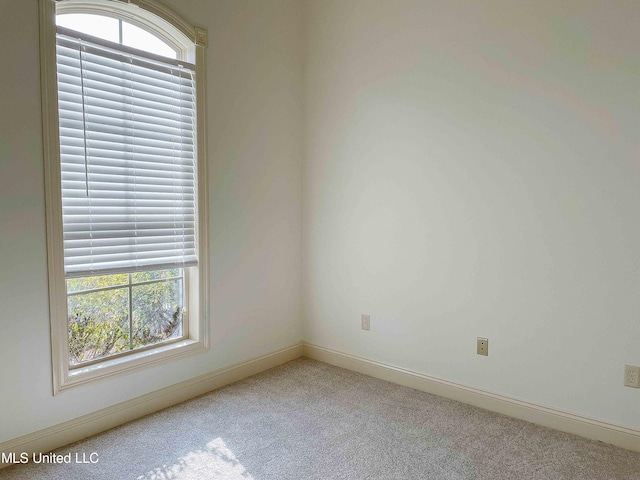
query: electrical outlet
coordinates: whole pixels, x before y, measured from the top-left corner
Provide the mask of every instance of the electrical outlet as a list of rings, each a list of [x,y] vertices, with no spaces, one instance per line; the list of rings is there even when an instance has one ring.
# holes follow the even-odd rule
[[[361,329],[369,331],[370,329],[370,315],[362,314],[361,317]]]
[[[640,388],[640,367],[637,366],[625,365],[625,370],[624,385],[629,387]]]
[[[477,337],[477,354],[479,355],[488,356],[488,339],[486,338],[481,337]]]

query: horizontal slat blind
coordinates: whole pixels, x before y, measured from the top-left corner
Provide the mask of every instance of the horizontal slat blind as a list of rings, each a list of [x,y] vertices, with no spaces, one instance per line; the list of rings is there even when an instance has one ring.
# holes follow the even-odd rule
[[[193,266],[197,264],[196,232],[195,97],[194,71],[190,64],[177,65],[173,60],[161,61],[158,57],[59,28],[57,36],[57,53],[65,273],[69,277],[141,270]]]

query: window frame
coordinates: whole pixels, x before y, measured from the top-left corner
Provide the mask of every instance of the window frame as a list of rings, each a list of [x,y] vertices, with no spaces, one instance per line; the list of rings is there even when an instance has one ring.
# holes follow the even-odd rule
[[[98,380],[161,364],[165,362],[207,350],[209,345],[208,283],[208,210],[206,143],[206,85],[205,52],[207,40],[206,30],[190,25],[173,11],[153,0],[39,0],[41,83],[42,87],[43,147],[50,317],[53,395],[74,387]],[[188,61],[196,65],[196,99],[197,123],[196,127],[197,169],[197,224],[198,266],[184,269],[187,280],[187,338],[150,348],[72,369],[69,362],[68,335],[67,293],[64,266],[59,126],[58,117],[56,50],[56,13],[89,13],[119,18],[153,33],[178,51],[178,59]]]

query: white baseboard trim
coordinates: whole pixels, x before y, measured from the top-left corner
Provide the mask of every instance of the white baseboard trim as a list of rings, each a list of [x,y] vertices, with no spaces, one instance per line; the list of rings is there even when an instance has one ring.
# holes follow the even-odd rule
[[[146,394],[60,424],[0,443],[0,452],[18,454],[17,458],[24,451],[30,455],[34,453],[47,453],[64,446],[102,432],[160,410],[180,403],[300,357],[303,351],[303,346],[301,342],[277,351],[240,363],[229,366]],[[0,469],[11,465],[0,461]]]
[[[468,387],[389,365],[311,344],[302,342],[271,353],[208,373],[48,428],[0,443],[0,453],[26,453],[48,452],[198,396],[303,356],[426,392],[455,400],[540,425],[640,452],[640,431],[613,424]],[[9,465],[0,462],[0,469]]]
[[[393,366],[311,344],[304,342],[303,355],[307,357],[415,389],[451,399],[550,428],[615,445],[626,449],[640,452],[640,431],[563,411],[550,408],[465,386]]]

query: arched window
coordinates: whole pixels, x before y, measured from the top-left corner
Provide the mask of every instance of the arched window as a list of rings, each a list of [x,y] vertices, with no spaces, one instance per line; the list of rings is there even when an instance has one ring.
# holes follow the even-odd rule
[[[56,25],[65,28],[100,38],[104,40],[174,59],[178,59],[179,48],[173,46],[154,34],[144,29],[117,17],[87,13],[67,13],[63,11],[56,15]]]
[[[48,233],[54,392],[97,378],[207,348],[206,284],[207,244],[203,80],[205,32],[185,23],[175,13],[150,0],[145,0],[144,7],[119,1],[97,0],[41,0],[42,51],[46,156],[45,160],[48,209]]]

